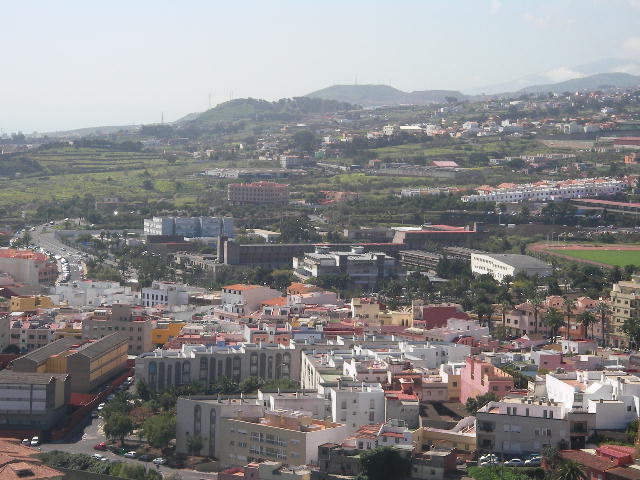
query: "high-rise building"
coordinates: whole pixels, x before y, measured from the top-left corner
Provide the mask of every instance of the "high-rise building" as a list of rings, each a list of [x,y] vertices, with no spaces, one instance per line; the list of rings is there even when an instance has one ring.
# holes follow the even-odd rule
[[[630,281],[623,281],[613,284],[611,292],[611,313],[608,337],[608,343],[617,348],[629,347],[629,336],[624,332],[622,328],[626,321],[632,319],[638,319],[640,312],[640,276],[633,276]]]
[[[233,217],[154,217],[150,219],[144,219],[144,235],[151,235],[180,236],[193,238],[196,237],[216,237],[220,236],[233,237]]]
[[[289,186],[286,184],[264,181],[249,183],[233,183],[228,185],[228,201],[235,204],[270,204],[287,203],[289,198]]]

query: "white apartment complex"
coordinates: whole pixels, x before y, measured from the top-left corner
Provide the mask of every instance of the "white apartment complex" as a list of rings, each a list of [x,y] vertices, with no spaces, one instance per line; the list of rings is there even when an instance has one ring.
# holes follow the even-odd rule
[[[513,254],[486,254],[472,253],[471,258],[471,267],[472,273],[480,275],[488,274],[498,281],[502,281],[505,276],[514,276],[518,273],[523,272],[529,276],[537,275],[542,276],[547,276],[552,273],[552,269],[551,265],[530,256]]]
[[[508,203],[528,201],[537,201],[541,202],[562,200],[578,198],[589,198],[603,196],[611,196],[621,192],[627,188],[627,184],[623,181],[611,178],[605,177],[601,178],[588,178],[557,181],[542,181],[530,184],[503,183],[496,187],[484,186],[476,188],[477,194],[468,195],[461,198],[465,202],[503,202]]]
[[[229,217],[154,217],[150,219],[144,219],[144,235],[174,235],[192,238],[203,237],[216,237],[220,236],[233,237],[233,218]]]

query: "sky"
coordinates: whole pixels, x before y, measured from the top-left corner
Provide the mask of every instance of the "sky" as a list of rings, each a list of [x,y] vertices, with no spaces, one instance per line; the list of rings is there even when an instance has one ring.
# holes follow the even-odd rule
[[[531,75],[553,82],[581,75],[573,67],[612,57],[620,60],[620,70],[640,75],[640,0],[252,0],[173,0],[97,1],[75,0],[0,0],[0,133],[53,131],[104,125],[126,125],[175,120],[188,113],[207,110],[210,96],[213,105],[233,98],[248,97],[270,99],[298,96],[335,84],[388,84],[403,90],[451,89],[469,92]]]

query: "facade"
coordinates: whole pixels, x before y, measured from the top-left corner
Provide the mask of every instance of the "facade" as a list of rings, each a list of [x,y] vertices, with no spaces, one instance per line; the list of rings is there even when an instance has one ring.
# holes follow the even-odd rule
[[[18,250],[10,248],[0,248],[0,272],[9,274],[16,282],[32,286],[49,285],[53,285],[57,279],[58,273],[57,264],[49,260],[47,255],[29,250]]]
[[[152,332],[156,323],[141,312],[137,311],[129,305],[121,304],[113,304],[110,308],[100,309],[96,309],[91,317],[84,319],[82,323],[84,339],[98,339],[107,336],[114,332],[120,332],[125,333],[128,337],[128,344],[129,354],[136,355],[149,351],[153,348],[152,337]]]
[[[526,398],[511,398],[496,402],[490,402],[476,413],[477,448],[481,451],[510,455],[520,455],[528,453],[540,453],[543,448],[549,446],[557,448],[585,448],[586,439],[592,434],[595,427],[595,414],[580,411],[572,412],[561,403],[530,397]]]
[[[0,428],[5,429],[48,430],[56,426],[67,413],[67,406],[71,393],[71,380],[69,375],[65,374],[41,373],[22,373],[5,370],[0,372]]]
[[[157,305],[164,305],[169,307],[185,305],[189,304],[189,295],[195,290],[184,285],[170,282],[154,281],[150,287],[141,288],[141,298],[140,296],[141,305],[145,307],[153,307]]]
[[[612,312],[610,317],[608,338],[608,342],[613,346],[617,348],[624,348],[629,346],[629,337],[622,329],[625,322],[629,319],[636,319],[640,313],[640,276],[633,276],[631,281],[623,281],[613,284],[611,292],[611,306]]]
[[[369,290],[374,289],[381,283],[390,278],[402,277],[406,274],[395,258],[383,253],[368,252],[364,253],[363,247],[353,247],[351,252],[341,252],[331,251],[326,247],[317,247],[315,253],[307,253],[300,257],[293,257],[293,264],[294,274],[304,282],[312,277],[346,275],[355,285]]]
[[[355,383],[339,382],[338,387],[328,388],[329,392],[331,404],[331,416],[333,422],[344,424],[347,433],[353,433],[363,425],[373,425],[385,422],[385,396],[384,391],[379,383],[368,383],[361,382]]]
[[[603,178],[588,178],[558,181],[543,181],[532,184],[521,184],[505,183],[495,187],[483,186],[476,189],[479,193],[462,197],[463,202],[499,202],[508,203],[512,202],[533,201],[539,202],[554,201],[578,198],[590,198],[615,195],[624,191],[627,187],[626,183],[620,180],[605,177]]]
[[[289,199],[289,186],[286,184],[264,181],[249,183],[233,183],[228,185],[228,202],[235,204],[280,204],[287,203]]]
[[[50,297],[46,296],[35,295],[31,296],[12,296],[10,300],[10,312],[34,312],[41,308],[43,309],[55,307]]]
[[[324,443],[342,441],[346,435],[345,425],[322,420],[315,420],[306,412],[282,409],[280,410],[267,410],[262,417],[252,417],[246,416],[221,419],[221,427],[226,433],[224,442],[220,443],[219,459],[223,464],[238,465],[264,458],[285,462],[291,465],[306,465],[318,463],[318,447]]]
[[[115,303],[132,304],[138,304],[138,297],[137,293],[132,291],[130,287],[122,286],[119,282],[86,280],[78,280],[72,282],[59,284],[54,287],[52,293],[58,296],[60,302],[72,307],[77,307],[111,305]]]
[[[508,374],[489,363],[480,361],[471,357],[467,357],[465,367],[461,370],[460,379],[461,385],[460,402],[465,404],[467,400],[490,392],[494,393],[500,397],[504,396],[514,388],[513,378]]]
[[[53,322],[52,317],[22,317],[16,320],[11,320],[12,316],[9,316],[9,339],[8,343],[18,346],[22,353],[31,351],[49,344],[56,336],[57,328],[59,324]]]
[[[532,257],[526,255],[508,254],[485,254],[473,253],[471,256],[471,269],[473,273],[481,275],[488,274],[500,282],[504,277],[509,276],[513,277],[517,274],[522,272],[529,276],[538,275],[542,277],[550,275],[552,271],[551,265]]]
[[[275,345],[263,345],[243,344],[231,347],[225,346],[183,345],[180,350],[165,350],[159,349],[139,355],[135,360],[136,380],[143,380],[151,389],[160,391],[171,386],[189,385],[193,380],[212,384],[224,377],[239,382],[250,377],[258,377],[268,380],[287,378],[295,379],[299,378],[300,353],[292,347],[286,347]]]
[[[385,423],[370,425],[363,425],[343,442],[342,446],[348,448],[350,447],[361,451],[368,450],[372,450],[378,447],[389,447],[398,446],[413,447],[413,433],[408,427],[404,421],[393,419]]]
[[[179,236],[192,238],[203,237],[213,237],[224,236],[230,238],[234,236],[233,230],[234,226],[233,218],[229,217],[154,217],[150,219],[144,219],[144,234],[147,235]]]
[[[112,378],[125,371],[127,367],[127,337],[121,333],[113,333],[99,340],[82,343],[73,338],[62,338],[20,357],[13,361],[13,371],[17,373],[36,373],[69,374],[71,391],[75,393],[89,393]]]

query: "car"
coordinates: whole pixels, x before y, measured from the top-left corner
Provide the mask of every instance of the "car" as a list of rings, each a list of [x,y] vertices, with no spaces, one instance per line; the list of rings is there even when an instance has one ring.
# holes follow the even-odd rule
[[[108,402],[112,401],[115,397],[115,395],[111,394],[106,397],[107,402]]]
[[[525,461],[527,459],[541,459],[541,455],[537,453],[531,453],[525,457]]]
[[[482,467],[492,466],[499,465],[499,462],[496,460],[493,459],[481,462],[480,462],[479,466]]]
[[[93,410],[91,413],[91,418],[94,419],[98,418],[99,417],[99,413],[98,410]]]
[[[124,454],[125,459],[126,458],[133,458],[133,459],[137,458],[137,453],[134,451],[130,451]]]
[[[154,459],[153,459],[152,463],[156,465],[164,465],[168,462],[167,461],[165,458],[161,457],[158,457]]]
[[[151,456],[147,454],[143,454],[139,456],[138,455],[138,460],[145,462],[148,462],[152,460]]]
[[[22,445],[28,446],[30,445],[30,441],[32,441],[28,438],[26,438],[22,440]]]
[[[479,459],[480,462],[491,460],[496,460],[498,459],[497,455],[493,454],[488,454],[481,456]]]
[[[30,446],[35,447],[40,445],[40,440],[38,436],[34,436],[31,440],[30,442]]]
[[[168,466],[171,468],[180,469],[185,467],[184,461],[176,459],[172,459],[167,462],[167,466]]]
[[[93,454],[92,457],[93,458],[97,460],[103,460],[101,459],[106,458],[102,455],[97,453],[95,454]]]
[[[524,465],[530,467],[540,467],[541,465],[541,459],[537,458],[531,458],[533,459],[529,459],[525,460]]]
[[[517,467],[524,466],[524,462],[520,459],[519,458],[515,458],[504,462],[503,464],[504,466],[513,467]]]
[[[94,448],[96,450],[103,451],[107,450],[107,447],[105,442],[99,442],[98,444],[94,445],[93,449]]]

